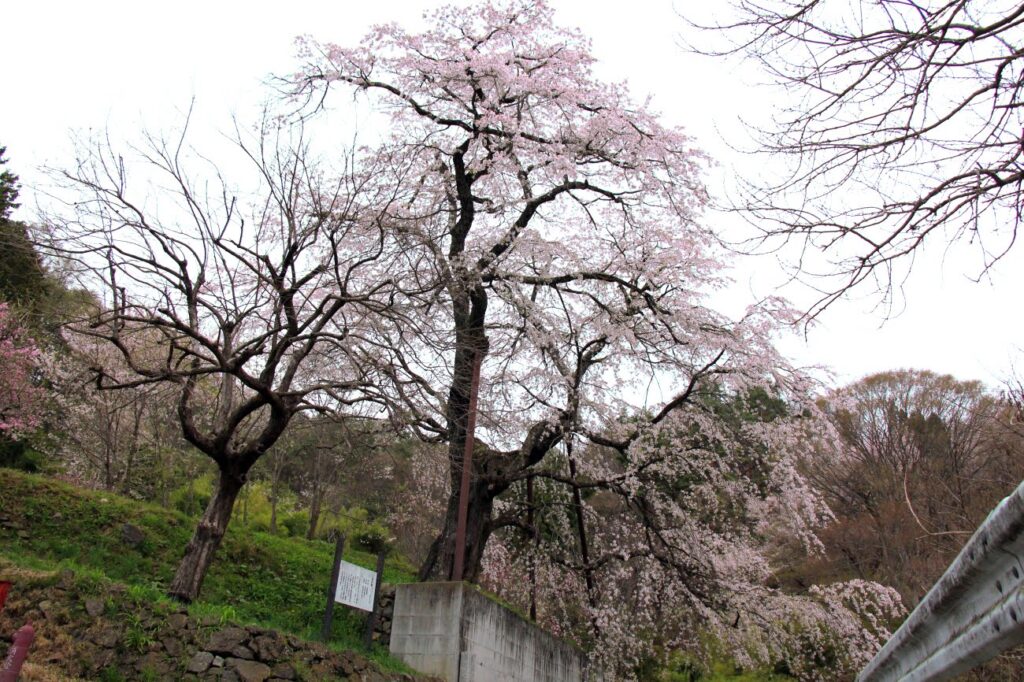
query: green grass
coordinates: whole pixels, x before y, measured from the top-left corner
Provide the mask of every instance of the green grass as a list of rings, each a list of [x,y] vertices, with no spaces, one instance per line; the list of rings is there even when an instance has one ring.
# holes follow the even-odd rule
[[[0,468],[0,513],[23,525],[29,536],[21,539],[16,532],[0,528],[0,555],[21,567],[42,570],[70,567],[80,577],[100,582],[107,579],[125,583],[137,598],[160,602],[197,520],[175,511],[104,492],[84,490],[44,477]],[[191,615],[279,629],[311,640],[319,635],[334,547],[327,542],[273,536],[232,522],[205,581],[199,600],[190,606]],[[365,614],[337,606],[330,647],[361,650],[362,632]],[[411,582],[415,579],[407,563],[398,558],[386,562],[383,581],[391,583]],[[121,537],[123,523],[133,523],[145,533],[145,540],[137,547],[128,546]],[[407,667],[389,657],[383,647],[364,653],[387,669],[409,671]],[[344,560],[373,569],[376,557],[347,547]]]

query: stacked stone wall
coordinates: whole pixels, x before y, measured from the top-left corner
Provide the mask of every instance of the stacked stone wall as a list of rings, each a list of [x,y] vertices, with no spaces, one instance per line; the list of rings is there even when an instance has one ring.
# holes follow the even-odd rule
[[[152,602],[133,598],[132,591],[120,584],[101,586],[66,571],[58,575],[20,573],[1,577],[15,582],[4,608],[0,615],[0,661],[6,655],[12,634],[27,621],[32,623],[37,633],[28,660],[32,664],[58,670],[70,679],[174,680],[240,682],[280,682],[296,680],[365,680],[375,682],[410,682],[429,678],[383,671],[359,652],[337,652],[321,644],[265,628],[224,623],[215,617],[192,618],[184,606],[171,602]],[[380,628],[390,630],[390,622]]]

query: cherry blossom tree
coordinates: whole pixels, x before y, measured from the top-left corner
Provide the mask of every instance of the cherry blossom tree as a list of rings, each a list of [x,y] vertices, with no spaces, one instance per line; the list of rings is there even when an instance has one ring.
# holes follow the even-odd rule
[[[766,576],[755,545],[709,529],[714,495],[684,501],[656,484],[693,472],[731,487],[751,523],[790,524],[806,537],[824,510],[793,467],[800,401],[808,401],[808,383],[773,349],[771,339],[790,312],[780,301],[761,301],[736,321],[710,310],[704,296],[722,283],[723,254],[699,216],[706,197],[699,177],[706,160],[684,133],[661,122],[648,103],[636,103],[624,85],[603,83],[592,75],[593,59],[581,34],[556,26],[546,2],[515,1],[433,12],[426,31],[412,34],[395,25],[376,27],[357,48],[302,41],[306,65],[295,81],[296,94],[317,110],[336,87],[364,94],[392,118],[387,137],[362,152],[381,171],[373,180],[395,196],[380,218],[395,245],[396,305],[404,314],[402,326],[379,325],[360,348],[357,361],[393,419],[412,428],[423,439],[447,444],[450,483],[443,528],[421,568],[420,579],[449,579],[454,573],[460,485],[475,375],[480,376],[464,556],[465,578],[480,579],[488,541],[504,529],[527,528],[531,505],[510,503],[516,488],[535,478],[563,485],[570,514],[561,520],[563,537],[574,538],[582,551],[571,560],[575,584],[586,599],[596,633],[613,628],[610,611],[601,611],[602,594],[635,586],[642,607],[652,607],[660,584],[672,585],[662,594],[720,624],[735,617],[723,595],[746,593],[743,610],[757,610],[759,600],[743,588]],[[795,407],[792,418],[726,425],[715,404],[722,395],[744,396],[758,389],[781,397]],[[765,488],[729,481],[736,463],[721,464],[724,454],[747,453],[753,430],[772,449],[759,465]],[[584,497],[600,494],[615,500],[621,533],[595,532]]]
[[[33,379],[40,353],[35,344],[18,322],[6,303],[0,302],[0,366],[3,370],[0,374],[0,436],[14,438],[40,425],[45,399],[45,390]]]
[[[586,454],[566,449],[535,472],[532,496],[521,482],[499,504],[503,515],[525,518],[532,511],[531,523],[498,531],[486,552],[482,581],[525,610],[535,602],[536,619],[593,652],[603,666],[625,675],[658,652],[679,650],[707,654],[709,641],[745,666],[783,666],[804,680],[856,672],[887,639],[891,622],[902,614],[899,593],[867,581],[838,582],[799,591],[777,589],[776,572],[787,563],[772,560],[783,539],[802,546],[804,554],[819,554],[814,530],[832,517],[792,466],[790,442],[803,442],[809,448],[828,433],[819,419],[779,411],[782,404],[755,393],[736,400],[707,400],[708,415],[677,413],[624,454],[592,446]],[[588,462],[589,476],[572,476],[572,460]],[[604,475],[595,477],[596,461],[604,467]]]
[[[387,202],[387,197],[371,196],[367,179],[347,168],[329,172],[315,164],[299,130],[265,123],[252,140],[239,133],[238,148],[252,173],[232,187],[180,138],[169,141],[154,137],[127,159],[104,143],[88,148],[74,170],[63,174],[69,191],[67,210],[49,217],[53,239],[50,248],[77,265],[86,285],[103,298],[97,313],[69,325],[69,333],[113,348],[117,363],[98,363],[92,368],[97,389],[116,391],[161,386],[173,390],[178,422],[185,440],[217,464],[219,479],[168,591],[185,602],[196,599],[251,467],[282,435],[297,412],[358,410],[364,379],[347,359],[356,330],[365,333],[374,315],[387,307],[388,273],[381,269],[381,227],[365,207]]]
[[[67,335],[63,351],[52,356],[45,370],[53,403],[48,420],[58,434],[58,456],[79,479],[125,495],[140,494],[148,487],[144,482],[160,463],[151,461],[153,455],[167,448],[180,450],[185,444],[176,442],[167,425],[176,420],[174,388],[166,383],[144,384],[114,391],[98,389],[96,385],[96,369],[100,368],[117,383],[128,383],[136,376],[116,347],[98,338]],[[136,346],[146,338],[141,334],[133,338],[131,353],[141,358],[149,354],[148,362],[153,362],[161,351],[160,343],[153,343],[147,350]]]

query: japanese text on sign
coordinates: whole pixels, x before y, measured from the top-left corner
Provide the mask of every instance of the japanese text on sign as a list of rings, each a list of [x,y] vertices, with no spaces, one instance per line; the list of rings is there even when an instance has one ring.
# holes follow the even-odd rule
[[[372,612],[376,578],[375,572],[347,562],[341,561],[335,593],[335,601],[353,607]]]

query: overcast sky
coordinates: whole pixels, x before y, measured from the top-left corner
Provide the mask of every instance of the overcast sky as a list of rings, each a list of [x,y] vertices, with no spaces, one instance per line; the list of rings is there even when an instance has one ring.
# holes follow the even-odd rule
[[[0,144],[8,147],[9,167],[23,179],[21,219],[32,220],[38,200],[35,189],[44,185],[38,166],[68,166],[74,158],[71,133],[109,129],[125,140],[143,128],[155,131],[174,129],[194,97],[199,124],[227,132],[233,114],[245,121],[270,94],[266,79],[294,71],[294,38],[301,34],[341,44],[355,44],[371,24],[392,21],[415,26],[423,11],[440,3],[420,0],[377,0],[371,3],[301,0],[285,3],[223,1],[206,3],[184,0],[170,4],[34,0],[5,6],[2,49],[5,65],[0,116]],[[897,315],[887,320],[870,290],[830,308],[805,338],[792,337],[781,345],[798,365],[828,365],[841,383],[878,371],[903,367],[922,368],[995,383],[1007,375],[1024,347],[1024,325],[1018,303],[1024,282],[1024,253],[1014,252],[988,277],[977,283],[978,267],[965,248],[935,248],[918,258]],[[755,75],[687,54],[678,44],[684,26],[671,2],[594,3],[581,0],[552,0],[558,23],[579,27],[592,38],[600,77],[627,81],[638,99],[651,94],[654,105],[670,123],[682,125],[720,162],[711,187],[746,165],[727,145],[741,136],[737,116],[756,117],[774,94],[751,88]],[[722,303],[729,307],[773,293],[785,274],[772,257],[740,260],[733,274],[737,284]],[[799,304],[808,301],[797,287],[780,289]],[[695,0],[676,0],[680,10]],[[708,221],[726,220],[709,214]]]

